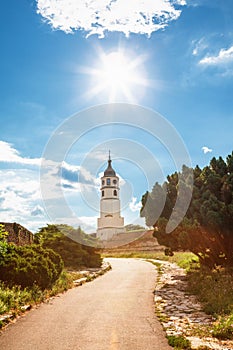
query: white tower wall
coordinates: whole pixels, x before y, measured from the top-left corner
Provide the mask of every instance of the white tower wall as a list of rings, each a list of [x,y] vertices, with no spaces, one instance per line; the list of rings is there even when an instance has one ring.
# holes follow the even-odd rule
[[[119,190],[120,192],[119,183],[119,179],[111,165],[111,160],[109,155],[108,167],[104,173],[104,175],[101,179],[101,185],[100,192],[101,190],[100,211],[100,217],[97,222],[97,237],[103,240],[108,240],[112,238],[116,234],[123,233],[125,232],[124,223],[124,218],[120,216],[120,207]]]

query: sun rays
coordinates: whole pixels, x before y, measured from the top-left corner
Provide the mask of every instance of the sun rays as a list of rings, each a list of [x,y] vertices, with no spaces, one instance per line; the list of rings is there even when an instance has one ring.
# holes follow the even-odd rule
[[[144,66],[145,56],[141,55],[137,56],[128,54],[122,50],[107,52],[100,52],[95,62],[91,68],[87,66],[82,68],[81,72],[90,76],[90,87],[86,95],[89,99],[90,98],[100,95],[106,97],[108,102],[124,101],[132,103],[138,102],[144,91],[144,88],[150,84],[146,78]]]

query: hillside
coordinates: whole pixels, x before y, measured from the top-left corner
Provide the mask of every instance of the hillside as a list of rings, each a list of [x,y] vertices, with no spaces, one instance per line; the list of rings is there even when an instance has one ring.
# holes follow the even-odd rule
[[[131,234],[131,240],[129,243],[123,244],[125,243],[122,237],[122,235],[117,235],[114,240],[114,245],[108,245],[106,242],[104,252],[137,252],[151,252],[160,251],[164,249],[164,246],[159,245],[157,241],[153,236],[153,230],[149,230],[151,231],[138,231],[137,233],[136,240],[135,238],[132,242],[133,237],[135,237],[135,233],[132,232],[127,234],[130,236]]]

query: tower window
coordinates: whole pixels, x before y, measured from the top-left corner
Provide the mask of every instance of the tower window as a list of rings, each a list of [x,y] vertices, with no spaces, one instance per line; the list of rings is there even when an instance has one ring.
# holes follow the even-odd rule
[[[102,179],[102,185],[106,184],[105,183],[104,179],[103,181]]]
[[[113,181],[113,184],[117,184],[117,180],[115,178]]]
[[[117,190],[114,190],[114,196],[117,196]]]
[[[102,197],[104,197],[104,191],[102,191]]]
[[[111,184],[110,179],[111,178],[107,178],[107,185],[110,185]]]

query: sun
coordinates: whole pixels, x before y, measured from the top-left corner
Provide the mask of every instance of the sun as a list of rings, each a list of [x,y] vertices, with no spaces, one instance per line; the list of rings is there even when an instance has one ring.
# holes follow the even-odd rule
[[[124,86],[126,86],[131,83],[132,79],[133,81],[132,69],[130,70],[129,64],[123,54],[118,52],[113,52],[111,53],[103,56],[102,59],[103,66],[100,70],[100,74],[105,83],[111,88],[120,88]]]
[[[115,102],[120,100],[124,100],[128,102],[137,102],[138,98],[138,95],[142,95],[143,88],[148,85],[147,79],[145,77],[145,72],[143,69],[143,63],[146,58],[142,56],[134,57],[131,55],[126,55],[123,51],[119,50],[108,53],[101,52],[94,67],[85,69],[85,72],[91,76],[91,87],[87,94],[91,97],[97,95],[107,95],[108,102]]]

